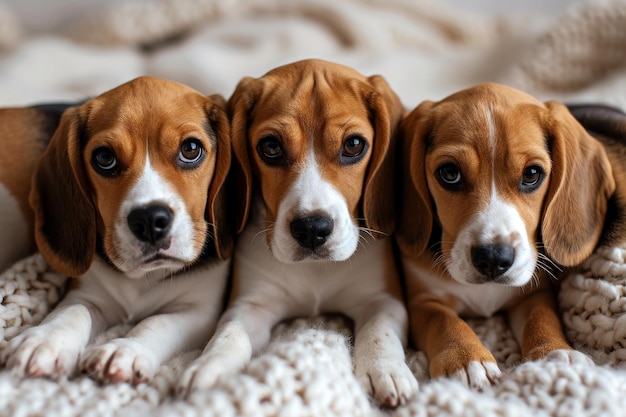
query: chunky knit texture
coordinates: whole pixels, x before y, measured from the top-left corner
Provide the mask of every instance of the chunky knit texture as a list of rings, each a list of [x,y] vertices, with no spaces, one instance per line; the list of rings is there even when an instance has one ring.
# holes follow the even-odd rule
[[[619,248],[617,257],[607,258],[608,250],[594,255],[586,265],[587,273],[572,275],[566,279],[561,297],[568,334],[577,347],[583,347],[595,357],[599,365],[587,366],[545,361],[521,363],[519,349],[503,317],[498,316],[482,320],[471,320],[470,324],[482,340],[492,351],[504,373],[503,381],[478,393],[455,381],[446,379],[428,380],[427,361],[422,352],[407,351],[407,360],[421,385],[419,394],[407,405],[394,411],[383,411],[374,407],[352,373],[350,323],[341,317],[331,316],[295,320],[276,327],[270,347],[253,359],[244,371],[207,392],[194,393],[186,402],[176,398],[172,393],[181,370],[200,352],[187,352],[173,358],[161,367],[151,382],[134,387],[127,384],[100,385],[85,376],[75,375],[66,380],[21,379],[4,370],[0,372],[0,416],[115,416],[140,415],[163,416],[177,415],[190,416],[456,416],[569,416],[588,415],[621,416],[626,405],[626,372],[621,370],[626,331],[623,316],[625,274],[624,252]],[[0,277],[0,322],[3,326],[0,348],[13,336],[41,320],[62,294],[66,278],[49,270],[39,254],[19,262]],[[101,337],[98,341],[123,335],[130,326],[118,325]],[[622,273],[621,279],[599,280],[591,274],[612,274]]]

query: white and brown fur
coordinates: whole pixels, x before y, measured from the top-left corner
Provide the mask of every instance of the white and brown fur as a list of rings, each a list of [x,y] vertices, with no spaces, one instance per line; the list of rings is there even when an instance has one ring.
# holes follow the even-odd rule
[[[184,374],[179,389],[181,396],[209,387],[244,367],[252,356],[268,344],[272,327],[283,319],[327,313],[342,313],[353,319],[355,324],[354,365],[356,376],[378,403],[392,407],[405,403],[416,392],[417,384],[405,361],[404,348],[407,318],[392,252],[391,234],[394,224],[393,152],[397,125],[404,111],[400,101],[381,76],[366,77],[347,67],[319,60],[306,60],[279,67],[258,79],[246,78],[240,82],[229,102],[232,120],[234,153],[243,183],[240,227],[243,231],[238,240],[234,261],[233,292],[230,303],[205,351]]]
[[[159,365],[173,354],[201,347],[212,332],[223,305],[232,241],[223,192],[225,179],[230,166],[230,130],[223,99],[217,96],[207,97],[181,84],[152,77],[140,77],[66,111],[49,145],[36,167],[30,199],[35,215],[35,234],[38,247],[46,260],[56,270],[76,278],[60,303],[42,322],[12,339],[2,353],[2,361],[20,375],[59,378],[71,375],[76,368],[101,381],[140,383],[150,379]],[[90,341],[109,327],[121,323],[131,323],[134,327],[123,337],[85,348]]]
[[[602,145],[585,131],[564,106],[557,102],[541,102],[522,92],[497,84],[484,84],[458,92],[438,102],[423,102],[401,124],[404,190],[397,236],[406,277],[412,340],[429,357],[431,377],[452,376],[473,387],[484,387],[502,376],[494,358],[462,317],[486,317],[502,310],[506,311],[513,331],[520,344],[522,357],[527,360],[546,358],[578,362],[590,362],[586,356],[571,349],[563,333],[554,296],[558,266],[575,266],[589,256],[601,237],[609,199],[616,187],[611,164]]]

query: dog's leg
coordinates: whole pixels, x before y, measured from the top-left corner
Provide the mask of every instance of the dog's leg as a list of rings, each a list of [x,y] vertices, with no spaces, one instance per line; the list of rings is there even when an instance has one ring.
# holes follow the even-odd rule
[[[418,385],[416,380],[406,363],[404,349],[408,320],[406,310],[401,302],[385,294],[372,302],[366,303],[357,310],[347,312],[355,321],[354,364],[356,376],[371,396],[380,404],[387,407],[394,407],[405,404],[418,390]]]
[[[87,346],[79,362],[79,368],[95,379],[105,382],[126,382],[134,384],[145,382],[152,378],[160,365],[174,354],[200,348],[204,345],[214,331],[222,306],[223,293],[229,266],[229,262],[222,262],[207,269],[197,266],[191,271],[176,277],[174,281],[164,280],[154,285],[151,290],[154,294],[147,303],[142,304],[141,299],[128,298],[117,311],[128,311],[117,317],[116,323],[122,322],[133,316],[140,320],[126,335],[101,344]],[[140,281],[130,281],[125,277],[121,277],[121,282],[113,288],[128,284],[129,291],[135,291],[132,286],[144,287]],[[163,304],[158,304],[153,300],[162,300]]]
[[[177,391],[179,396],[186,397],[196,390],[208,389],[224,379],[243,369],[251,359],[252,354],[268,344],[273,326],[279,321],[280,317],[269,309],[272,307],[259,304],[238,303],[232,306],[223,314],[216,331],[200,356],[195,360],[191,364],[183,374],[179,382]]]
[[[217,313],[201,306],[193,308],[185,307],[176,310],[174,305],[173,311],[150,316],[140,322],[124,337],[114,339],[102,344],[88,347],[80,359],[79,368],[95,379],[105,382],[125,382],[137,384],[150,380],[160,364],[177,352],[183,352],[200,347],[209,337],[214,329]],[[212,303],[207,303],[208,308]]]
[[[62,378],[74,373],[79,355],[90,339],[92,332],[98,332],[105,327],[105,319],[99,313],[100,309],[87,307],[87,305],[73,302],[63,302],[52,311],[39,325],[29,328],[11,340],[2,353],[2,362],[19,374],[32,377]]]
[[[534,360],[541,359],[561,361],[572,363],[593,364],[592,360],[585,354],[572,349],[563,333],[561,321],[559,320],[556,303],[553,292],[548,289],[534,292],[518,304],[509,310],[509,322],[514,333],[521,346],[522,357],[527,360]]]
[[[501,377],[501,372],[492,354],[481,342],[469,325],[456,314],[451,308],[437,300],[431,300],[415,298],[410,303],[412,336],[418,348],[425,352],[430,362],[429,369],[431,378],[450,376],[463,382],[470,387],[479,388],[490,385]]]

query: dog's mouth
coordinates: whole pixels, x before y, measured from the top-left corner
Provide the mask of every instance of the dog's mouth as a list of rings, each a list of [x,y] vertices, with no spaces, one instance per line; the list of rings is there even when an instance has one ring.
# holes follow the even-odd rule
[[[506,286],[514,286],[514,280],[506,276],[499,276],[495,277],[484,275],[477,275],[467,280],[467,283],[480,285],[481,284],[496,284]]]
[[[144,258],[140,261],[142,265],[147,265],[168,262],[172,262],[185,263],[182,259],[160,253],[157,253]]]
[[[149,272],[153,271],[162,270],[170,272],[175,272],[189,265],[189,261],[170,255],[164,253],[158,250],[151,250],[149,251],[145,251],[141,257],[125,262],[123,266],[120,269],[126,273],[129,277],[140,277]]]
[[[294,262],[311,261],[324,261],[331,260],[330,252],[327,248],[323,247],[319,247],[314,249],[303,247],[299,247],[296,251],[294,255]]]
[[[151,248],[144,251],[143,256],[137,260],[137,268],[145,268],[147,267],[152,269],[157,268],[163,266],[180,265],[181,267],[187,264],[189,262],[178,257],[165,253],[163,249],[155,248]]]

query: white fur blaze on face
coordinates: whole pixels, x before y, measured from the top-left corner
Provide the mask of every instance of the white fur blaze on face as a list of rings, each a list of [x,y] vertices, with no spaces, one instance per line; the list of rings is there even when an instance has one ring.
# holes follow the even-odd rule
[[[479,245],[500,244],[513,246],[515,253],[514,262],[507,271],[498,277],[497,283],[513,286],[523,286],[532,278],[536,265],[536,254],[528,239],[525,224],[515,207],[500,198],[492,186],[491,198],[485,210],[481,210],[467,222],[467,226],[459,233],[452,248],[447,265],[448,272],[457,281],[463,283],[484,283],[490,281],[474,267],[472,260],[472,248]]]
[[[118,218],[114,227],[113,240],[120,262],[115,262],[117,267],[131,276],[135,272],[139,275],[152,270],[164,268],[175,270],[182,268],[184,264],[193,261],[198,255],[191,244],[194,240],[194,225],[183,200],[170,184],[153,168],[147,155],[144,169],[140,177],[127,194],[119,210]],[[154,249],[151,251],[146,248],[146,243],[141,242],[129,228],[128,215],[132,210],[155,204],[159,204],[168,207],[174,215],[169,233],[170,243],[167,248],[158,249],[157,254],[168,258],[151,262],[148,260],[155,255]]]
[[[342,261],[348,259],[356,250],[359,238],[359,229],[353,220],[344,197],[333,185],[325,180],[321,175],[314,155],[310,155],[304,164],[296,180],[279,206],[271,245],[271,250],[275,258],[283,262],[290,263],[308,260]],[[291,234],[291,223],[294,219],[308,216],[325,216],[331,219],[333,223],[332,231],[325,243],[314,250],[303,248]]]

